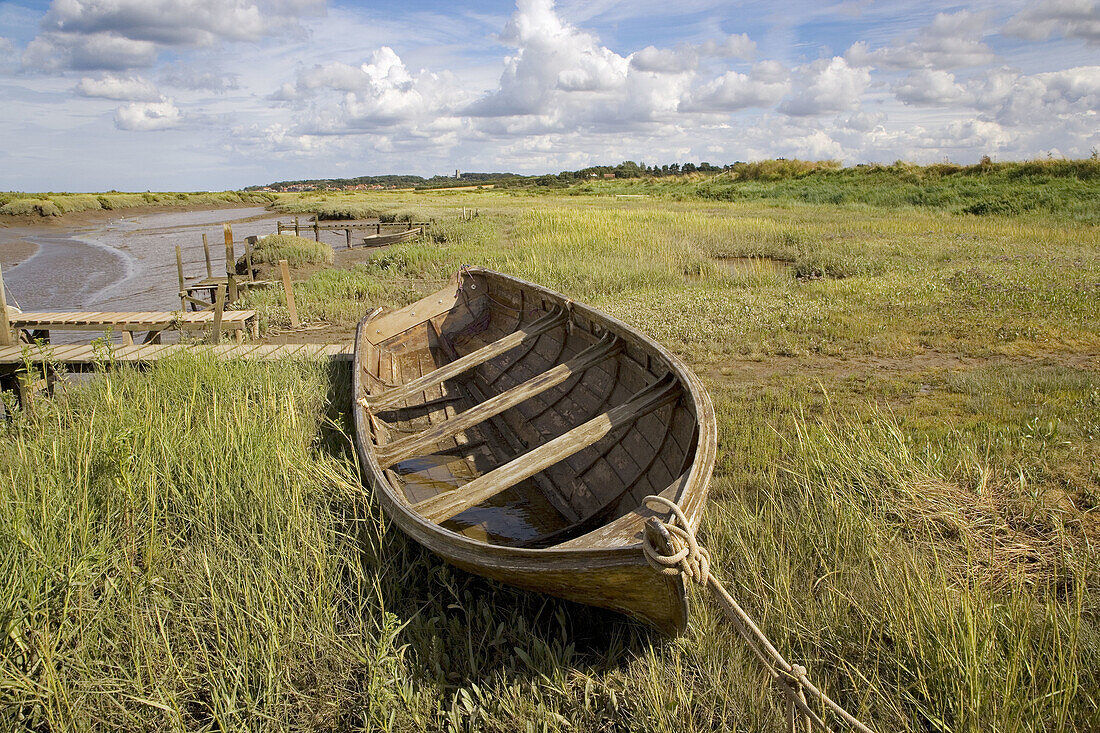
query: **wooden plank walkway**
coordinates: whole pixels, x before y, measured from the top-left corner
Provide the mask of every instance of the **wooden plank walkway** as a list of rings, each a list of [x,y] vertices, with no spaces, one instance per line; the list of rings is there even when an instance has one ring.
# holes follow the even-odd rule
[[[121,332],[127,344],[131,343],[133,333],[139,331],[149,331],[146,341],[159,340],[159,333],[166,330],[195,331],[213,328],[219,315],[215,310],[198,311],[147,311],[125,312],[53,311],[29,311],[9,316],[11,325],[15,329],[38,333],[47,333],[54,330],[104,331],[108,329]],[[235,332],[238,343],[242,341],[245,333],[250,331],[254,338],[258,335],[258,321],[256,312],[251,310],[224,311],[220,314],[220,330]]]
[[[307,344],[245,344],[241,345],[167,344],[155,344],[96,348],[90,344],[72,345],[28,344],[0,347],[0,366],[21,366],[28,361],[32,363],[60,363],[69,366],[88,366],[103,362],[128,363],[149,363],[181,354],[200,355],[208,354],[220,359],[232,359],[269,361],[287,359],[325,358],[340,361],[351,361],[354,349],[353,344],[333,344],[311,343]]]
[[[29,311],[10,315],[12,327],[29,330],[98,330],[110,327],[121,330],[149,330],[176,327],[186,330],[201,330],[211,325],[216,317],[214,311],[149,311],[127,312],[35,311]],[[229,329],[242,328],[256,316],[256,312],[249,310],[225,311],[222,315],[223,328]]]

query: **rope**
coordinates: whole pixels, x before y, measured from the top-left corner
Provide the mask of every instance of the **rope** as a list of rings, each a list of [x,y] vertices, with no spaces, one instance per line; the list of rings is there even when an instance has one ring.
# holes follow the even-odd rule
[[[654,517],[649,520],[643,541],[643,550],[649,565],[661,575],[670,576],[682,575],[708,588],[712,593],[749,647],[766,668],[786,697],[789,730],[795,730],[796,710],[801,712],[807,731],[815,727],[825,731],[830,730],[825,722],[808,704],[807,695],[816,699],[854,729],[862,733],[874,733],[871,729],[849,713],[810,682],[805,667],[790,664],[775,647],[716,577],[710,572],[711,560],[709,552],[699,544],[680,506],[665,497],[650,495],[643,500],[642,505],[658,504],[671,513],[670,522],[662,522]]]

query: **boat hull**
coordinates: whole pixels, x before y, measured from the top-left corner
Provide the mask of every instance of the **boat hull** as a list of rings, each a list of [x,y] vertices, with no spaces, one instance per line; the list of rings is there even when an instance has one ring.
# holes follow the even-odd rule
[[[431,353],[418,334],[424,319],[436,318],[444,330],[452,320],[455,332],[471,330],[466,321],[477,322],[475,312],[456,315],[460,298],[448,288],[400,311],[365,318],[357,330],[354,384],[357,445],[364,472],[384,512],[407,535],[446,561],[469,572],[521,588],[619,612],[673,635],[682,630],[688,622],[685,591],[681,578],[660,575],[648,566],[640,545],[645,518],[665,515],[643,506],[627,492],[658,493],[678,502],[694,527],[702,512],[716,451],[716,430],[711,402],[697,377],[671,353],[616,319],[540,286],[486,270],[465,270],[455,287],[463,286],[467,297],[479,287],[498,294],[521,292],[528,303],[537,301],[545,312],[559,307],[568,314],[564,332],[587,329],[624,345],[621,358],[640,369],[642,365],[676,384],[680,397],[673,407],[662,407],[654,416],[677,416],[676,430],[686,432],[682,424],[690,418],[691,445],[676,452],[671,482],[660,481],[661,489],[637,489],[629,484],[617,490],[624,496],[615,507],[576,521],[572,533],[560,529],[550,547],[522,546],[522,542],[471,536],[476,527],[467,529],[426,519],[406,481],[385,458],[397,434],[379,416],[389,414],[377,406],[388,390],[411,381],[396,365],[410,353]],[[521,360],[519,346],[488,363],[514,365]],[[622,427],[604,439],[608,446],[625,440]],[[386,385],[385,355],[390,354],[392,380]],[[674,445],[668,425],[661,446]],[[417,398],[431,405],[427,390]],[[663,454],[645,459],[654,464],[658,457],[670,462]],[[437,400],[447,399],[447,390],[441,388]],[[436,329],[429,323],[427,344]],[[622,366],[616,373],[626,380]],[[618,450],[617,443],[603,454]],[[559,507],[568,515],[571,507]],[[510,424],[520,428],[522,420]]]

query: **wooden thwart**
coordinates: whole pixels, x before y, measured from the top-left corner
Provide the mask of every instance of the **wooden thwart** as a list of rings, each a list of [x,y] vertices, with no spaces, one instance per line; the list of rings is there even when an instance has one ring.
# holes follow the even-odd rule
[[[482,475],[459,488],[438,495],[414,505],[413,509],[430,522],[441,523],[477,505],[597,442],[613,430],[629,424],[679,397],[680,392],[677,381],[669,376],[642,390],[631,400],[600,415],[502,466]]]
[[[555,310],[541,317],[529,325],[448,364],[404,385],[388,390],[377,396],[366,398],[365,406],[373,410],[394,404],[442,383],[476,367],[560,325],[565,321],[566,315],[563,310]]]
[[[607,335],[600,341],[584,351],[568,362],[560,364],[445,421],[420,433],[402,438],[377,448],[376,455],[381,466],[385,468],[410,457],[427,451],[440,442],[470,428],[562,383],[621,350],[622,344],[615,336]]]

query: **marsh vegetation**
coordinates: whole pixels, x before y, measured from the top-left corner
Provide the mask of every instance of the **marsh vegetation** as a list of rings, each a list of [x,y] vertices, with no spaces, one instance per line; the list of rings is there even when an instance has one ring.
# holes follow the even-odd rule
[[[682,356],[704,378],[717,406],[720,454],[701,537],[715,555],[717,572],[788,657],[806,665],[813,680],[880,731],[1095,730],[1100,686],[1100,521],[1100,229],[1076,205],[977,215],[948,207],[685,195],[647,191],[644,198],[611,197],[608,190],[545,195],[497,191],[288,197],[287,204],[413,212],[440,221],[427,238],[387,248],[362,265],[320,272],[294,288],[302,319],[351,323],[376,306],[408,303],[466,264],[499,269],[557,289],[632,323]],[[654,730],[780,729],[782,712],[760,669],[700,592],[692,590],[694,623],[684,637],[670,641],[611,614],[507,588],[449,568],[387,525],[359,480],[349,436],[346,375],[318,364],[224,364],[180,359],[142,373],[114,370],[0,426],[0,719],[6,727],[116,729]],[[286,318],[275,293],[247,295],[271,326]],[[722,259],[769,258],[791,265],[731,272]],[[472,221],[455,216],[463,206],[481,210]]]

